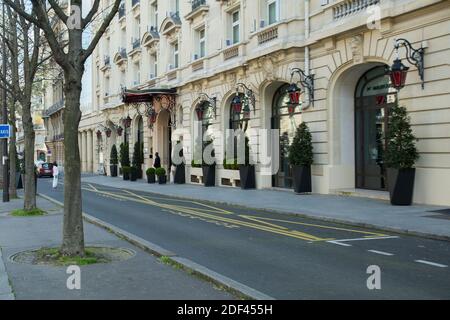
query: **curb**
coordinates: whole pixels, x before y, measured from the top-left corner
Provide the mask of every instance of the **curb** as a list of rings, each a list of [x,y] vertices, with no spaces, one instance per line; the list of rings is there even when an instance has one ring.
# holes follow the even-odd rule
[[[2,255],[2,251],[0,247],[0,301],[3,300],[15,300],[15,297],[12,290],[6,270],[3,260]]]
[[[435,234],[412,230],[378,225],[363,222],[344,220],[343,219],[318,216],[313,213],[303,212],[305,213],[296,213],[280,210],[282,209],[264,208],[255,208],[241,204],[226,201],[212,200],[198,198],[192,198],[176,195],[169,195],[156,191],[143,191],[146,192],[166,196],[177,199],[184,200],[191,200],[202,201],[206,203],[232,206],[244,209],[249,209],[256,210],[268,213],[275,213],[299,217],[340,224],[348,226],[358,227],[371,229],[375,231],[383,231],[392,232],[409,236],[414,236],[429,239],[450,242],[450,236]],[[100,185],[115,188],[111,186],[97,183]],[[132,189],[130,190],[137,191]]]
[[[241,283],[231,279],[196,263],[188,259],[181,257],[174,253],[148,241],[110,224],[83,212],[83,218],[88,222],[104,229],[112,233],[122,239],[159,258],[162,257],[166,257],[171,263],[179,265],[186,271],[197,275],[209,281],[214,284],[224,288],[229,292],[236,295],[240,298],[254,300],[275,300],[275,298],[258,291]],[[64,204],[52,198],[42,194],[37,194],[41,197],[62,207]]]

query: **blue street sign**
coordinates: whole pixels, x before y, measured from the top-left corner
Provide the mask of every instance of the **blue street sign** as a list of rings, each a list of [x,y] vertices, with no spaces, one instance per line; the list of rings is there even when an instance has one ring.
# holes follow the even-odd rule
[[[6,139],[10,138],[11,131],[10,129],[10,125],[4,124],[0,124],[0,139]]]

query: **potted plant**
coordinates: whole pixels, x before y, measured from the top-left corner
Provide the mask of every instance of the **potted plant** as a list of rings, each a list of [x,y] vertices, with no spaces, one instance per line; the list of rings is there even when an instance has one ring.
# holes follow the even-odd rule
[[[113,145],[111,149],[110,158],[110,171],[111,177],[117,177],[117,171],[118,157],[116,145]]]
[[[161,184],[166,184],[167,182],[166,170],[163,168],[161,167],[156,169],[156,174],[158,177],[158,183]]]
[[[156,169],[152,167],[150,169],[149,167],[146,171],[147,180],[149,184],[154,184],[156,181],[155,177],[156,171]]]
[[[179,153],[179,159],[181,159],[181,163],[175,164],[175,168],[174,181],[175,184],[185,184],[186,181],[185,176],[185,166],[183,152],[182,146],[180,141],[177,141],[177,145],[176,145],[174,150],[180,150]]]
[[[207,163],[203,160],[202,166],[203,178],[203,182],[205,187],[211,187],[215,186],[215,170],[216,166],[215,162],[211,164],[212,163]],[[206,149],[209,145],[213,144],[213,140],[210,140],[205,143],[204,148]],[[214,159],[215,155],[214,149],[212,149],[211,155]]]
[[[135,166],[131,166],[130,169],[130,181],[134,181],[133,182],[137,180],[138,176],[138,170]]]
[[[122,167],[123,175],[123,180],[127,181],[130,180],[130,174],[131,168],[128,166],[124,166]]]
[[[245,136],[245,160],[244,164],[239,165],[239,171],[240,177],[241,189],[255,189],[256,187],[255,168],[255,166],[250,164],[250,155],[249,138]]]
[[[136,169],[136,178],[142,178],[142,163],[143,161],[141,159],[141,147],[139,142],[134,143],[133,158],[132,164]]]
[[[387,133],[387,146],[385,154],[385,162],[387,169],[388,187],[390,194],[391,205],[401,205],[406,206],[412,204],[413,196],[415,175],[416,169],[413,167],[419,156],[415,143],[417,140],[413,134],[406,108],[396,105],[390,111]]]
[[[129,179],[125,179],[125,176],[124,167],[128,167],[130,166],[129,151],[129,147],[128,143],[121,143],[120,148],[120,162],[122,170],[122,174],[124,175],[124,180],[128,180]]]
[[[294,190],[297,193],[305,193],[312,192],[311,173],[311,166],[313,163],[313,153],[312,136],[306,123],[302,122],[297,129],[293,142],[288,149],[289,155],[289,162],[292,167]]]

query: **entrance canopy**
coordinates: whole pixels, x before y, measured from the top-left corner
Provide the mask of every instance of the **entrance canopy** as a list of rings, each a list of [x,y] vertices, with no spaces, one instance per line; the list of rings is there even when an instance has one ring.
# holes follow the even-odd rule
[[[152,88],[154,89],[136,90],[123,89],[122,94],[122,101],[127,104],[146,103],[152,103],[155,99],[157,100],[166,99],[171,101],[175,99],[176,93],[176,89]]]

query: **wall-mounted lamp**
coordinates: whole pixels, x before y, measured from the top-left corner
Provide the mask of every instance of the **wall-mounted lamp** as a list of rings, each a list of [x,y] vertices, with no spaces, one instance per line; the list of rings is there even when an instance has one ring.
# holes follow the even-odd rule
[[[425,48],[414,49],[409,41],[405,39],[401,38],[402,39],[395,39],[394,45],[396,53],[396,58],[391,68],[389,73],[391,78],[392,86],[399,91],[405,86],[406,80],[407,75],[409,68],[404,65],[401,61],[399,54],[399,50],[400,46],[405,47],[406,51],[406,58],[408,62],[417,67],[422,84],[422,89],[424,89],[425,82],[424,79],[424,62]]]
[[[287,91],[289,95],[290,101],[290,106],[289,110],[290,114],[295,112],[295,107],[301,105],[300,98],[302,90],[293,80],[295,74],[298,74],[300,79],[299,82],[304,88],[308,89],[309,97],[309,102],[314,106],[314,74],[308,75],[301,69],[299,68],[293,68],[291,71],[291,83]]]
[[[244,120],[249,120],[250,118],[251,109],[252,107],[255,115],[256,111],[256,99],[254,94],[252,90],[242,83],[236,83],[236,94],[231,103],[233,111],[237,114],[243,112],[243,116]],[[239,88],[243,88],[244,93],[244,97],[241,98]]]

